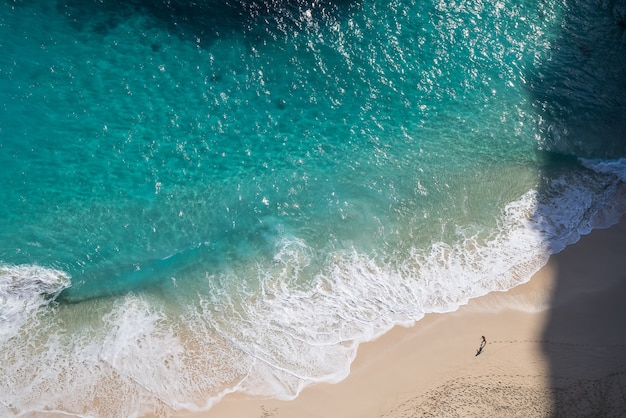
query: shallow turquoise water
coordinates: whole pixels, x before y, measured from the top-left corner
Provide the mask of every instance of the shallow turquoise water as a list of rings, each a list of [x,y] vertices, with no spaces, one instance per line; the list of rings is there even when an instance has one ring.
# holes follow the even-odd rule
[[[4,357],[0,390],[7,414],[56,409],[79,415],[124,416],[155,409],[206,408],[230,390],[288,398],[313,381],[336,381],[346,376],[357,345],[399,324],[411,324],[428,312],[453,310],[472,297],[525,282],[548,257],[593,228],[612,223],[623,211],[626,100],[624,2],[423,2],[398,0],[387,2],[198,2],[1,2],[0,7],[0,241],[0,348]],[[88,401],[75,388],[85,388],[97,402]]]

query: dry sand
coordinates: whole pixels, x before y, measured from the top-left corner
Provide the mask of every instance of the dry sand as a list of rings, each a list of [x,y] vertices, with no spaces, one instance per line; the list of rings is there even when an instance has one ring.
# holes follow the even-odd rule
[[[471,301],[454,313],[428,315],[411,328],[397,327],[377,340],[361,346],[348,378],[337,384],[317,384],[306,389],[293,401],[245,399],[240,395],[229,395],[206,413],[183,415],[208,418],[259,417],[269,418],[398,417],[471,417],[626,416],[626,218],[609,229],[594,231],[556,256],[527,283],[507,292],[497,292]],[[480,355],[475,354],[481,343],[481,336],[485,336],[487,343]]]

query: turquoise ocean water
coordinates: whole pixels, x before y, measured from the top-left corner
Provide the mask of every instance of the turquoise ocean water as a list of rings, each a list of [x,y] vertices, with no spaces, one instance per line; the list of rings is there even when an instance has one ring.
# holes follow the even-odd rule
[[[397,325],[412,325],[426,313],[453,311],[473,297],[522,284],[553,254],[592,229],[612,224],[626,209],[626,2],[615,0],[444,1],[432,0],[200,0],[195,2],[122,0],[1,0],[0,11],[0,415],[34,416],[46,411],[78,416],[124,416],[208,408],[227,393],[236,392],[290,399],[309,383],[345,379],[359,343],[373,339]]]

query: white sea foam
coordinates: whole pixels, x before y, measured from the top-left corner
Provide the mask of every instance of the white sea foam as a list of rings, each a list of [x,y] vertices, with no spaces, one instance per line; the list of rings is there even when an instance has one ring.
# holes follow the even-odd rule
[[[601,160],[583,159],[582,162],[585,166],[599,173],[610,174],[617,176],[622,182],[626,182],[626,158],[622,158],[615,160]]]
[[[14,336],[25,322],[31,319],[40,306],[44,305],[54,298],[65,288],[69,285],[69,277],[65,272],[34,265],[22,265],[16,266],[0,265],[0,343]]]

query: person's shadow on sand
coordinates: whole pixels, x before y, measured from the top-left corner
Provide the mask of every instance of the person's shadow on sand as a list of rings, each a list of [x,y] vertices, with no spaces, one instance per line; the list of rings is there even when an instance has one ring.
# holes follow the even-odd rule
[[[483,350],[486,345],[486,339],[483,335],[482,338],[481,343],[477,351],[475,356],[477,356],[481,354]]]

